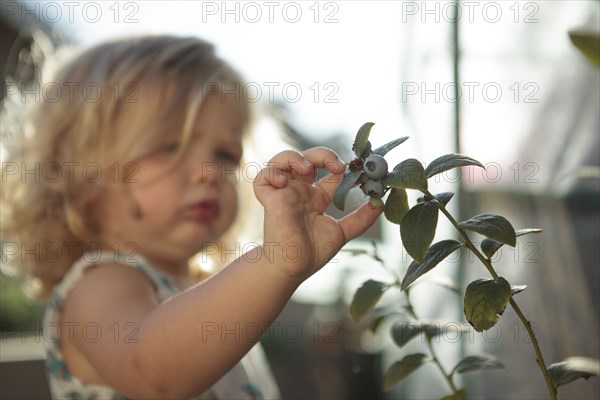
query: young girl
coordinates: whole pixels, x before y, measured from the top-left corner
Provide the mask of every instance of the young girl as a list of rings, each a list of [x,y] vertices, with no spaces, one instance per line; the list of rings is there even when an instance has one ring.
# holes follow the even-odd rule
[[[99,399],[270,398],[279,396],[257,342],[299,285],[329,261],[344,244],[364,232],[382,212],[365,205],[338,221],[324,214],[346,167],[330,149],[314,148],[301,153],[289,150],[275,155],[253,182],[255,195],[264,208],[264,242],[205,281],[193,285],[187,262],[209,243],[218,243],[233,224],[238,206],[238,174],[232,173],[241,161],[243,133],[248,120],[248,107],[240,93],[241,78],[214,53],[212,46],[200,39],[153,36],[109,42],[80,53],[58,71],[50,82],[63,90],[59,98],[47,96],[32,106],[13,145],[7,146],[10,159],[4,164],[3,235],[21,246],[13,261],[35,278],[42,295],[51,295],[44,322],[45,332],[54,331],[58,340],[45,340],[50,388],[54,398]],[[315,183],[317,168],[326,168],[331,174]]]

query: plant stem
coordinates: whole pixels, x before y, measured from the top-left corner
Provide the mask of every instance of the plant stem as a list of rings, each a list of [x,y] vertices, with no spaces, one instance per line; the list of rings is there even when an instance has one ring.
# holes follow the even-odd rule
[[[539,345],[538,340],[533,330],[530,322],[525,316],[516,302],[511,297],[510,303],[513,308],[519,317],[528,333],[537,356],[536,360],[543,374],[546,381],[547,386],[550,397],[553,400],[557,400],[557,389],[552,382],[549,372],[547,368]]]
[[[523,324],[529,335],[536,354],[536,361],[544,377],[551,400],[557,400],[557,388],[555,388],[544,360],[538,340],[531,326],[530,322],[525,316],[515,300],[511,297],[509,301],[510,304]],[[483,264],[495,280],[499,277],[492,265],[491,261],[482,254],[474,245],[465,231],[446,209],[443,203],[438,202],[440,211],[444,214],[459,233],[463,239],[465,244],[476,256]],[[427,190],[422,192],[432,198],[436,198]]]
[[[458,393],[458,389],[454,384],[450,375],[446,372],[434,351],[430,336],[425,331],[425,336],[427,340],[427,345],[433,361],[435,363],[447,382],[451,389],[454,395]],[[409,292],[406,288],[406,296],[408,305],[407,310],[412,317],[417,321],[419,321],[419,319],[415,312],[413,307],[410,301]],[[400,288],[400,282],[397,283],[398,288]]]
[[[453,383],[451,375],[446,372],[434,351],[431,339],[425,331],[425,335],[427,339],[427,343],[432,359],[444,377],[454,394],[458,394],[458,389]],[[378,253],[376,242],[372,242],[374,251],[372,257],[372,258],[378,262],[395,278],[395,282],[390,286],[395,286],[402,291],[401,286],[401,281],[394,271],[388,269]],[[414,320],[418,321],[420,320],[416,313],[412,304],[410,301],[410,293],[409,288],[405,289],[407,304],[406,310]]]
[[[458,389],[457,388],[454,384],[450,375],[446,373],[446,372],[440,362],[435,353],[431,342],[431,338],[426,334],[425,333],[426,337],[428,346],[431,356],[434,362],[437,366],[447,382],[451,388],[453,394],[457,394],[458,393]]]

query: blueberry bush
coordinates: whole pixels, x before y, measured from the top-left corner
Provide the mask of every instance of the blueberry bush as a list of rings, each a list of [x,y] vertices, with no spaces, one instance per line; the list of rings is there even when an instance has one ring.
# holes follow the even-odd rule
[[[467,399],[467,389],[458,387],[455,381],[456,374],[483,369],[503,368],[501,361],[487,355],[469,355],[447,372],[432,347],[432,339],[443,333],[438,324],[419,320],[410,301],[410,290],[416,280],[429,272],[447,257],[461,248],[470,250],[483,265],[491,277],[478,279],[467,285],[462,303],[466,320],[478,333],[488,330],[498,323],[506,307],[511,306],[530,336],[538,366],[546,382],[549,398],[556,399],[560,387],[580,378],[589,378],[600,373],[599,360],[583,357],[570,357],[563,361],[549,365],[545,361],[532,325],[515,300],[515,295],[526,289],[525,285],[513,285],[497,273],[492,264],[493,255],[504,245],[515,247],[518,237],[542,231],[534,228],[515,230],[507,218],[494,214],[480,214],[459,223],[445,208],[454,195],[448,192],[432,194],[427,179],[451,169],[468,166],[485,167],[475,159],[459,154],[446,154],[434,160],[425,168],[421,162],[412,158],[402,161],[390,171],[384,157],[390,151],[408,139],[408,137],[399,138],[373,150],[369,137],[373,123],[364,123],[357,133],[352,148],[355,158],[351,161],[347,172],[334,195],[333,204],[343,212],[348,191],[359,185],[373,207],[385,206],[384,213],[387,220],[400,226],[400,234],[404,248],[413,260],[403,277],[398,277],[392,268],[385,268],[392,274],[394,282],[390,284],[375,280],[367,280],[356,292],[350,306],[350,313],[355,322],[369,314],[386,291],[395,288],[404,292],[407,300],[404,309],[411,320],[392,324],[391,334],[394,344],[400,348],[413,339],[424,334],[429,354],[417,353],[408,355],[391,365],[384,377],[383,390],[390,390],[427,362],[434,362],[448,384],[451,393],[443,399]],[[460,240],[448,239],[433,243],[440,213],[447,218],[458,233]],[[409,206],[407,190],[418,190],[422,195],[413,206]],[[469,236],[473,232],[485,236],[478,249]],[[373,259],[381,264],[385,263],[374,245]],[[374,319],[370,329],[376,330],[385,315]]]

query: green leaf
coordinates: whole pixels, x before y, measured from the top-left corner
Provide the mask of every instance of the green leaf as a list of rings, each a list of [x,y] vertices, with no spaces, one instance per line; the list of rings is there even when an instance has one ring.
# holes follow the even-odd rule
[[[444,193],[439,193],[435,195],[435,198],[439,201],[444,204],[444,207],[449,202],[454,195],[454,193],[452,192],[442,192]]]
[[[377,148],[373,151],[374,153],[379,155],[384,156],[390,151],[394,148],[406,141],[409,137],[401,137],[385,144],[385,145],[381,146]]]
[[[501,216],[494,214],[481,214],[459,224],[462,228],[476,232],[496,241],[509,245],[513,247],[516,245],[516,234],[514,229],[508,220]]]
[[[443,397],[441,400],[467,400],[467,390],[464,388],[462,388],[455,393],[454,394]]]
[[[480,246],[485,255],[490,259],[491,259],[496,252],[501,248],[503,244],[491,239],[485,239],[481,242]],[[526,234],[533,233],[538,233],[543,231],[541,229],[533,228],[525,229],[516,231],[515,236],[519,237]]]
[[[427,190],[427,180],[425,175],[425,171],[420,161],[413,159],[407,159],[396,166],[382,181],[383,185],[395,188],[404,188],[422,190],[422,191]]]
[[[352,149],[357,157],[361,157],[364,151],[367,147],[369,140],[369,136],[371,129],[375,124],[371,122],[366,122],[368,123],[363,124],[357,133],[355,139]]]
[[[430,163],[425,170],[427,178],[429,178],[437,174],[444,172],[453,168],[472,165],[478,166],[485,169],[483,165],[478,161],[466,156],[458,154],[448,154],[437,158]]]
[[[409,210],[409,206],[408,201],[406,190],[402,189],[391,189],[390,193],[386,200],[384,212],[385,216],[389,221],[393,223],[400,224],[402,220],[406,214]]]
[[[422,263],[418,263],[414,261],[411,263],[403,280],[401,285],[401,289],[404,290],[418,278],[431,270],[453,252],[462,246],[462,243],[454,240],[443,240],[432,245],[428,250]]]
[[[494,326],[500,319],[511,297],[511,285],[503,278],[499,276],[496,280],[492,279],[480,279],[472,282],[467,286],[464,301],[464,310],[467,320],[476,331],[481,332]]]
[[[400,226],[400,230],[403,246],[411,257],[418,263],[422,263],[425,257],[431,243],[434,237],[437,225],[439,208],[437,202],[430,201],[417,204],[407,212],[402,221]]]
[[[396,362],[389,368],[384,377],[383,390],[388,391],[392,389],[403,380],[419,368],[426,362],[430,361],[430,357],[424,354],[418,353],[412,354],[405,357],[400,361]]]
[[[394,324],[391,329],[391,334],[392,338],[397,346],[401,348],[412,339],[422,333],[422,328],[420,324],[415,322],[403,322]]]
[[[596,67],[600,68],[600,36],[598,33],[590,32],[574,31],[570,31],[569,36],[572,42]]]
[[[511,287],[511,295],[513,296],[523,291],[527,288],[527,285],[514,285],[512,286]]]
[[[487,369],[491,369],[504,368],[504,365],[494,357],[491,356],[475,355],[473,356],[469,356],[460,361],[454,368],[451,373],[451,377],[455,373],[463,373],[478,370]]]
[[[551,364],[553,365],[548,366],[548,371],[553,382],[555,388],[565,385],[577,379],[583,378],[588,379],[591,377],[600,375],[600,364],[599,360],[585,357],[569,357],[562,362]]]
[[[350,312],[352,319],[356,322],[365,316],[376,304],[384,293],[390,286],[382,282],[373,280],[368,280],[356,291],[350,306]]]
[[[525,229],[517,230],[516,232],[516,236],[519,237],[527,234],[534,233],[541,233],[542,231],[542,229],[536,228],[527,228]]]
[[[412,339],[423,333],[424,333],[430,338],[443,334],[444,332],[440,324],[409,321],[411,322],[399,322],[394,324],[391,329],[391,336],[397,346],[401,348]]]
[[[350,172],[345,176],[337,188],[333,196],[333,203],[339,210],[343,211],[345,207],[345,200],[349,191],[353,188],[363,172],[362,170]]]
[[[387,316],[388,315],[381,315],[373,320],[369,326],[369,329],[374,333],[376,333],[381,324]]]
[[[480,245],[482,252],[489,258],[487,259],[491,259],[496,252],[503,246],[503,243],[500,243],[490,239],[485,238],[487,239],[483,239]]]

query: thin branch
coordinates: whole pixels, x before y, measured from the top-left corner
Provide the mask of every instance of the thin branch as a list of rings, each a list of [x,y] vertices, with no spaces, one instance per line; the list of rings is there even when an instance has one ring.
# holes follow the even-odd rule
[[[523,324],[529,335],[536,354],[536,361],[544,377],[551,400],[557,400],[557,388],[555,388],[544,360],[538,340],[529,320],[525,316],[515,300],[511,297],[509,303]],[[463,239],[465,244],[476,256],[483,264],[495,280],[499,277],[492,265],[491,261],[487,258],[477,249],[468,236],[465,231],[446,209],[443,203],[438,202],[440,211],[444,214],[459,233]],[[424,191],[423,193],[434,198],[434,196],[428,191]]]

